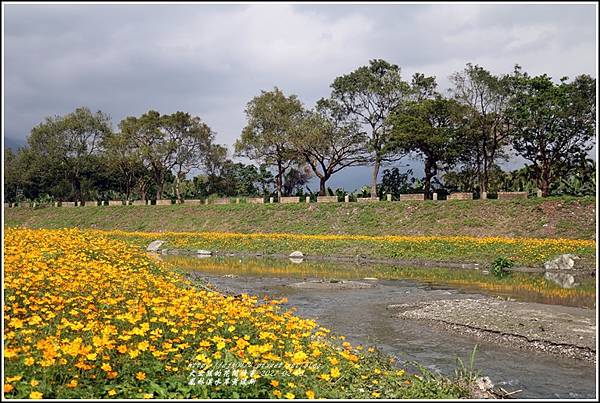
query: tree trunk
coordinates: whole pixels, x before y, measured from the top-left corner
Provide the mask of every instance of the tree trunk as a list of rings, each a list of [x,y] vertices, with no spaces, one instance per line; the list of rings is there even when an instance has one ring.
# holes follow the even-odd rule
[[[281,162],[278,162],[278,173],[276,179],[276,186],[278,201],[281,199],[282,195],[282,190],[281,192],[283,175],[283,170]]]
[[[181,201],[180,186],[179,174],[177,174],[175,178],[175,187],[176,199],[180,201]]]
[[[326,188],[326,184],[327,178],[325,177],[321,177],[320,180],[320,188],[319,195],[322,196],[327,196]]]
[[[82,198],[81,185],[79,179],[80,178],[75,177],[73,180],[72,184],[74,192],[75,196],[74,194],[75,201],[83,202]]]
[[[549,178],[550,174],[550,170],[548,166],[543,166],[541,172],[540,178],[538,186],[542,192],[542,196],[544,197],[548,197],[550,193],[550,182]]]
[[[378,156],[377,156],[374,163],[373,168],[371,182],[371,199],[376,199],[377,197],[377,180],[381,162]]]
[[[425,175],[423,188],[425,197],[426,199],[430,199],[430,190],[431,178],[433,177],[431,160],[429,158],[425,158],[425,162],[424,173]]]
[[[487,192],[488,188],[488,175],[489,165],[488,160],[486,156],[484,156],[483,165],[484,163],[483,169],[482,182],[481,180],[480,187],[480,192]]]

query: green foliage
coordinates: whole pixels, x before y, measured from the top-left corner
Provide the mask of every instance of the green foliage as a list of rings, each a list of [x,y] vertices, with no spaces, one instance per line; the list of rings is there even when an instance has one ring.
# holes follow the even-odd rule
[[[389,118],[388,123],[392,126],[393,134],[392,142],[399,151],[405,153],[413,153],[423,158],[425,175],[423,190],[428,198],[432,178],[438,173],[438,169],[445,168],[453,165],[464,152],[465,145],[461,135],[464,129],[463,117],[466,109],[456,101],[443,98],[440,94],[435,94],[435,98],[423,99],[416,101],[410,102],[397,109]]]
[[[390,170],[388,169],[383,171],[382,181],[378,189],[378,194],[382,199],[386,193],[392,194],[397,201],[401,193],[410,193],[416,190],[422,191],[422,189],[417,181],[417,179],[412,176],[412,170],[409,170],[401,174],[399,168],[395,167]]]
[[[496,278],[501,279],[510,276],[511,272],[507,269],[512,268],[514,264],[512,260],[504,257],[498,257],[492,262],[491,267],[491,272]]]
[[[490,172],[499,159],[506,159],[506,147],[509,143],[510,131],[511,126],[507,120],[507,107],[512,95],[510,91],[510,79],[508,75],[497,76],[480,66],[468,63],[463,71],[454,73],[451,77],[452,86],[451,91],[454,98],[465,107],[464,120],[465,125],[462,135],[462,143],[464,147],[464,151],[461,156],[463,164],[477,173],[477,180],[480,191],[489,191],[489,178]]]
[[[322,99],[317,102],[315,110],[308,111],[303,115],[295,128],[292,138],[293,147],[310,168],[315,176],[319,178],[320,183],[319,192],[322,196],[326,195],[326,182],[334,174],[347,167],[366,164],[365,152],[367,139],[360,129],[358,124],[350,119],[342,110],[335,100],[327,99]]]
[[[369,128],[369,137],[365,147],[374,164],[371,186],[371,193],[376,193],[377,178],[381,163],[398,159],[396,150],[391,143],[391,130],[385,124],[387,117],[406,100],[410,93],[410,87],[408,83],[402,80],[399,66],[380,59],[370,60],[368,66],[362,66],[350,73],[336,78],[332,84],[331,100],[337,104],[340,111],[350,119],[354,119],[359,124]]]
[[[235,153],[276,169],[275,184],[279,197],[282,193],[285,171],[298,160],[298,156],[292,145],[292,137],[295,126],[302,116],[304,108],[302,104],[296,95],[287,96],[275,86],[273,91],[262,91],[260,95],[253,98],[247,105],[245,111],[247,118],[247,124],[244,128],[240,137],[235,144]]]
[[[521,156],[532,163],[531,167],[534,179],[545,196],[549,195],[552,184],[567,175],[585,159],[588,151],[592,148],[596,125],[595,115],[596,111],[596,81],[587,75],[578,76],[571,82],[567,82],[567,78],[563,78],[559,84],[553,82],[550,76],[544,75],[531,77],[516,67],[512,82],[513,90],[515,94],[511,101],[509,111],[512,130],[512,148]]]

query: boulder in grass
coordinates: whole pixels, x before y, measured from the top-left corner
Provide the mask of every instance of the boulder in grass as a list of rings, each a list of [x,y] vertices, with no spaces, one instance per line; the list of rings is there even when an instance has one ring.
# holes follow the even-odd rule
[[[300,258],[304,257],[303,253],[299,251],[294,251],[288,256],[291,258]]]
[[[572,254],[563,254],[558,256],[554,259],[548,261],[544,263],[544,269],[548,271],[549,270],[569,270],[574,269],[576,260],[581,259],[577,256]]]
[[[165,242],[166,241],[160,240],[155,240],[150,243],[147,248],[146,251],[151,252],[157,252]]]

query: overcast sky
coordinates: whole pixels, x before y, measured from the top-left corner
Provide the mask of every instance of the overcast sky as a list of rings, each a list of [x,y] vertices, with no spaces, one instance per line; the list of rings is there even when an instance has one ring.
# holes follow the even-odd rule
[[[287,94],[297,94],[307,107],[330,92],[329,86],[335,77],[349,72],[375,58],[382,58],[399,65],[406,80],[415,72],[435,75],[442,90],[448,87],[448,76],[470,62],[479,64],[495,73],[509,73],[516,62],[531,74],[547,73],[556,79],[586,73],[596,77],[596,4],[479,5],[475,4],[388,4],[302,4],[200,4],[24,5],[4,3],[4,138],[7,146],[23,145],[32,127],[48,116],[66,114],[81,106],[109,113],[115,128],[122,118],[154,109],[166,114],[181,110],[200,117],[217,133],[217,141],[231,147],[245,123],[244,105],[256,95],[277,86]],[[342,186],[352,190],[369,182],[369,169],[355,168],[338,174],[329,182],[332,187]]]

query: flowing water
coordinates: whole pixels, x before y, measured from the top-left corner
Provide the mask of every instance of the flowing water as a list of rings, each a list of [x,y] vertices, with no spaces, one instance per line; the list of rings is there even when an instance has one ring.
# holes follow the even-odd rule
[[[206,258],[167,256],[163,258],[187,270],[191,270],[224,291],[288,298],[287,306],[295,308],[297,315],[314,320],[355,344],[372,345],[398,358],[400,366],[406,361],[417,361],[433,371],[450,375],[457,366],[457,357],[467,362],[474,346],[478,345],[475,366],[482,374],[490,377],[495,384],[509,391],[523,389],[514,397],[523,398],[594,398],[596,394],[596,372],[593,363],[553,356],[540,352],[520,350],[434,329],[422,323],[394,318],[392,312],[386,309],[388,305],[410,302],[453,298],[484,298],[483,293],[495,295],[488,289],[478,289],[467,285],[460,287],[444,285],[449,279],[442,282],[424,282],[413,279],[378,279],[374,288],[336,290],[296,288],[288,285],[310,278],[358,279],[384,273],[381,268],[351,267],[346,263],[313,264],[306,262],[297,264],[275,259]],[[516,292],[512,298],[539,301],[540,297]],[[546,303],[558,303],[554,298]],[[508,291],[504,290],[500,294],[506,295]]]

